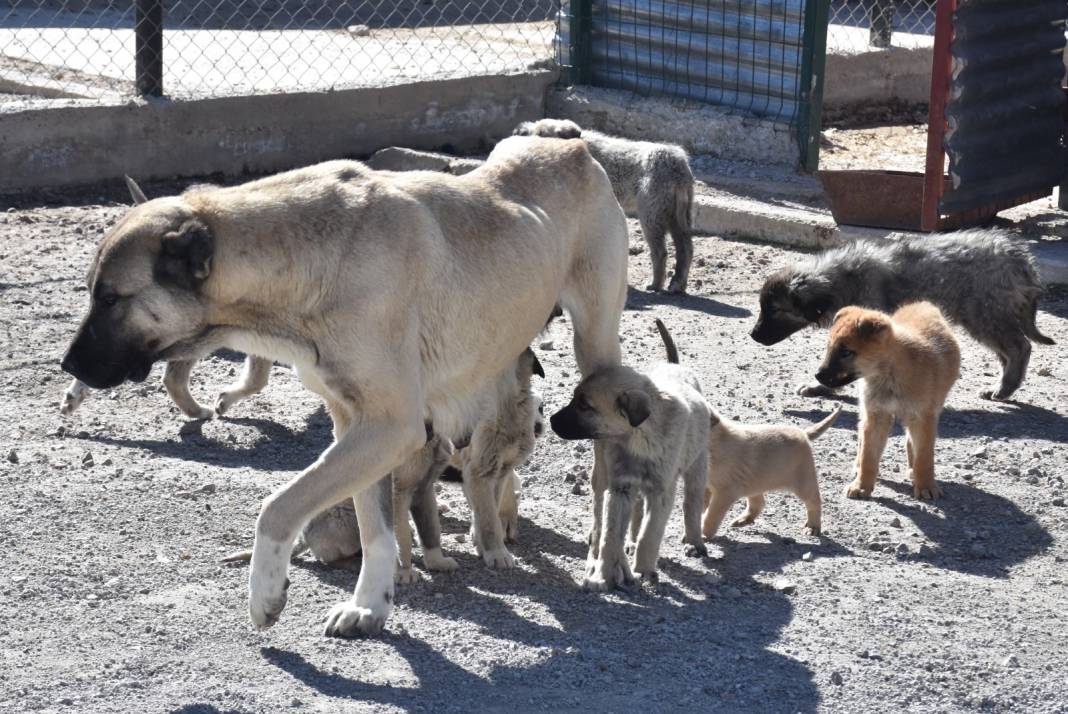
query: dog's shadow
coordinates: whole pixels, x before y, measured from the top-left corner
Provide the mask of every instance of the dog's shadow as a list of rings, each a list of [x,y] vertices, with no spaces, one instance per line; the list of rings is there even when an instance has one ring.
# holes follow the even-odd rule
[[[626,299],[625,310],[638,311],[644,311],[655,305],[671,305],[681,309],[701,312],[718,317],[737,319],[750,318],[752,314],[749,310],[701,296],[686,294],[673,294],[638,290],[629,285]]]
[[[90,434],[81,438],[101,444],[145,450],[159,456],[231,468],[238,467],[277,470],[299,470],[308,466],[330,445],[332,438],[330,430],[321,428],[314,414],[308,419],[309,428],[302,432],[294,432],[285,426],[270,420],[251,417],[226,417],[225,421],[257,430],[260,434],[253,443],[243,447],[204,434],[205,421],[187,421],[180,427],[177,440],[124,438]]]
[[[1034,517],[1022,511],[1011,500],[987,492],[970,484],[941,482],[946,496],[936,502],[936,506],[913,499],[911,483],[879,480],[877,488],[889,488],[897,493],[895,497],[875,496],[872,500],[910,520],[935,545],[912,555],[913,559],[947,570],[991,578],[1008,578],[1010,568],[1048,550],[1053,542],[1052,536]]]
[[[463,553],[448,552],[460,561],[462,570],[397,590],[399,605],[451,621],[466,621],[493,639],[523,643],[546,654],[533,664],[496,663],[488,674],[477,675],[450,658],[451,654],[403,632],[385,634],[383,640],[408,662],[420,684],[406,689],[331,673],[331,662],[314,663],[300,653],[270,648],[262,650],[266,661],[330,698],[390,705],[406,709],[424,705],[435,692],[450,691],[449,710],[490,710],[523,707],[530,697],[551,708],[613,710],[672,701],[682,708],[698,710],[711,706],[752,707],[770,711],[816,711],[819,699],[811,670],[803,663],[768,649],[794,615],[789,597],[756,582],[751,576],[758,569],[775,569],[800,556],[800,549],[819,550],[818,546],[757,545],[755,563],[746,563],[754,553],[733,554],[720,567],[728,584],[741,591],[734,600],[714,591],[707,596],[693,595],[708,590],[707,571],[695,560],[673,561],[678,544],[665,544],[660,568],[673,582],[639,588],[635,593],[604,595],[581,591],[572,567],[565,567],[561,560],[584,562],[586,543],[523,519],[519,543],[513,550],[524,567],[502,573],[486,568],[470,547]],[[307,566],[340,588],[352,589],[354,573]],[[692,666],[695,661],[717,661],[717,677],[693,683]],[[444,531],[467,530],[457,519],[444,518]],[[534,603],[535,617],[516,607],[516,598]],[[763,682],[775,682],[777,704],[770,704]],[[656,657],[656,677],[649,676],[648,658]],[[846,552],[832,543],[825,555]]]
[[[946,409],[940,418],[938,435],[940,439],[954,439],[975,436],[1003,437],[1008,439],[1027,438],[1039,438],[1059,443],[1068,443],[1068,417],[1045,408],[1016,402],[991,402],[990,408],[978,409]],[[784,413],[804,421],[816,422],[827,416],[827,412],[814,409],[786,409]],[[832,428],[851,430],[857,430],[860,417],[854,412],[842,411]],[[901,422],[895,422],[892,435],[897,436],[903,433]]]

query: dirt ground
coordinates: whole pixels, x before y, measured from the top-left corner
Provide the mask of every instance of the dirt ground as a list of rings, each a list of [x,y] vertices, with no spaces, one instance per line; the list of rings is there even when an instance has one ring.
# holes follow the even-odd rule
[[[225,419],[188,423],[170,403],[155,372],[147,382],[91,395],[72,418],[60,418],[56,404],[67,381],[57,363],[87,303],[83,277],[98,238],[124,211],[118,190],[43,194],[0,213],[1,325],[0,548],[0,711],[156,712],[401,711],[766,711],[1067,712],[1068,554],[1067,294],[1052,294],[1041,304],[1038,326],[1060,344],[1037,348],[1017,404],[993,404],[976,395],[999,374],[993,356],[962,335],[963,369],[941,423],[936,462],[947,498],[934,504],[916,502],[905,480],[903,436],[896,430],[883,463],[885,476],[871,501],[847,501],[842,495],[856,451],[857,405],[850,395],[837,425],[814,445],[825,503],[823,537],[804,536],[802,503],[774,494],[757,525],[728,532],[702,561],[684,557],[677,509],[661,552],[662,583],[633,595],[585,593],[578,588],[586,552],[591,450],[547,434],[521,473],[524,482],[517,570],[496,573],[483,566],[465,535],[469,514],[457,484],[442,485],[444,548],[462,567],[401,589],[385,634],[374,640],[327,640],[320,632],[327,609],[350,595],[357,573],[297,559],[282,621],[265,633],[253,631],[246,614],[246,568],[218,565],[219,555],[249,544],[261,499],[317,457],[330,441],[329,421],[318,401],[279,366],[264,393],[240,405]],[[796,255],[780,247],[698,238],[691,297],[675,298],[632,290],[623,321],[623,351],[630,364],[646,365],[663,354],[651,320],[663,317],[717,411],[743,421],[807,424],[830,412],[834,402],[794,396],[821,359],[825,334],[812,330],[769,349],[749,339],[762,277]],[[564,404],[577,379],[567,320],[560,320],[536,350],[549,376],[540,384],[549,413]],[[239,356],[227,354],[207,360],[195,373],[194,393],[207,400],[238,371]],[[649,263],[640,251],[631,258],[631,285],[647,284]],[[150,196],[181,187],[154,185]]]

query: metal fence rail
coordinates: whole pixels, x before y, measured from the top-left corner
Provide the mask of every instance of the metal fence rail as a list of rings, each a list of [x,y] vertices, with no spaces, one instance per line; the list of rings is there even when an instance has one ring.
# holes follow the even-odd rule
[[[934,8],[935,0],[831,0],[830,25],[828,33],[828,52],[834,54],[852,54],[879,48],[900,47],[930,47],[933,42],[935,12]]]
[[[514,71],[551,59],[558,0],[339,0],[0,0],[0,91],[50,96],[103,98],[161,92],[177,98],[382,86],[416,80]]]

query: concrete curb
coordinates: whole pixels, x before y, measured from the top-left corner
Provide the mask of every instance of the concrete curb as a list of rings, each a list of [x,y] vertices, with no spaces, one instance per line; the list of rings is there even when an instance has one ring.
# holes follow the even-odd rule
[[[813,250],[822,250],[859,239],[879,241],[897,240],[913,233],[852,226],[838,226],[828,212],[787,207],[728,194],[704,194],[696,196],[694,225],[696,233],[755,240]],[[1033,240],[1030,247],[1042,280],[1045,284],[1068,284],[1068,242]]]

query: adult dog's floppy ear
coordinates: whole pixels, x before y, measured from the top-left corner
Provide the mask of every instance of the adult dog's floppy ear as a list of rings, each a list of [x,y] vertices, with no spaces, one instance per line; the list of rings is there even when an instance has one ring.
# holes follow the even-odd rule
[[[636,427],[643,423],[651,415],[651,399],[647,393],[637,389],[624,391],[617,399],[617,407],[626,418],[632,427]]]
[[[186,220],[176,231],[169,232],[164,235],[161,242],[161,250],[155,266],[156,277],[162,282],[173,284],[183,288],[192,290],[198,286],[210,275],[214,250],[214,238],[207,225],[197,218]]]

